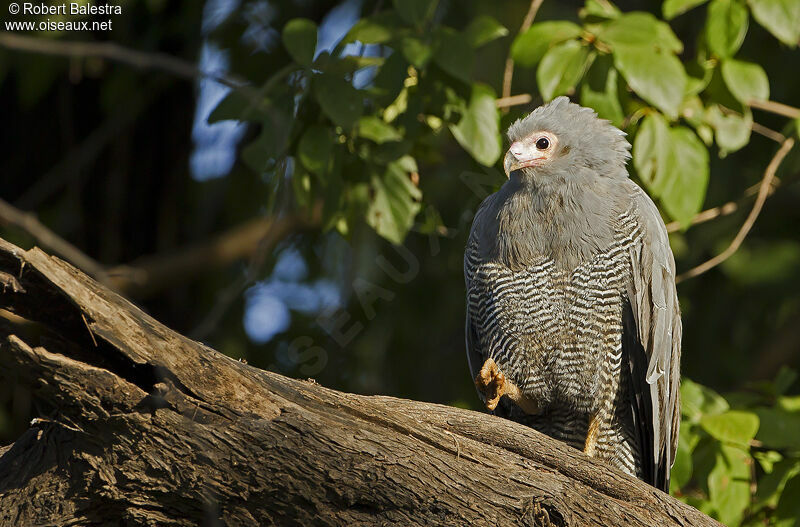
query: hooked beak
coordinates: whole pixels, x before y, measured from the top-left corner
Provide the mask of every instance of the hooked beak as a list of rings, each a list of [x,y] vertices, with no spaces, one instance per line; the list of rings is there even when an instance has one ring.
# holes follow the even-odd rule
[[[507,178],[509,178],[512,172],[523,168],[536,166],[546,159],[546,156],[542,155],[532,155],[525,153],[525,150],[520,142],[514,142],[510,147],[504,158],[504,168]]]

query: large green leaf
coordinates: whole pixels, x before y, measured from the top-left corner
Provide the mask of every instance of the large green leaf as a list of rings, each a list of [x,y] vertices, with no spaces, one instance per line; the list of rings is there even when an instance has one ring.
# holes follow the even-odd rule
[[[316,25],[313,21],[302,18],[298,18],[289,21],[284,27],[282,35],[282,39],[285,47],[294,61],[303,66],[308,67],[312,65],[317,39],[317,29]]]
[[[350,128],[361,116],[363,112],[362,95],[350,83],[339,77],[326,74],[314,76],[314,90],[316,98],[325,114],[334,122],[345,128]]]
[[[629,46],[617,46],[614,50],[615,65],[625,78],[630,87],[641,97],[661,110],[668,116],[673,119],[677,117],[679,107],[684,95],[687,82],[687,77],[682,63],[673,54],[655,50],[640,46]]]
[[[673,150],[672,160],[674,164],[660,196],[660,201],[669,216],[678,221],[685,227],[689,225],[695,214],[701,210],[705,198],[709,176],[709,159],[706,147],[693,131],[686,127],[680,126],[670,129],[671,146]]]
[[[777,38],[789,46],[796,47],[800,38],[800,3],[796,0],[748,0],[754,19]]]
[[[721,66],[721,70],[722,76],[730,92],[740,101],[747,106],[750,100],[768,100],[770,91],[769,86],[769,81],[766,73],[760,65],[754,63],[731,59],[726,59]]]
[[[440,28],[436,36],[436,42],[434,54],[434,60],[438,66],[448,73],[461,80],[467,83],[471,83],[471,77],[474,60],[474,51],[472,47],[464,36],[448,28]]]
[[[463,148],[472,155],[475,160],[484,165],[491,166],[498,160],[501,154],[501,143],[498,112],[495,103],[495,95],[490,87],[476,83],[472,89],[470,100],[461,120],[455,125],[449,126],[452,134]]]
[[[333,139],[330,128],[318,125],[313,125],[306,130],[300,140],[297,152],[300,161],[306,169],[315,174],[323,177],[327,172],[331,154],[333,149]]]
[[[479,15],[467,26],[463,32],[464,37],[469,44],[474,47],[479,47],[498,38],[508,35],[509,31],[494,18],[486,15]]]
[[[391,141],[400,141],[402,138],[402,134],[392,126],[375,116],[363,116],[358,123],[358,132],[360,136],[380,144]]]
[[[670,20],[675,17],[704,3],[709,0],[665,0],[662,5],[662,14],[665,19]]]
[[[367,223],[373,227],[379,235],[396,244],[401,244],[409,230],[413,225],[414,219],[421,207],[420,201],[422,196],[421,191],[412,182],[407,171],[403,167],[403,163],[393,162],[388,165],[384,173],[380,175],[374,174],[371,179],[373,195],[366,213]]]
[[[790,412],[776,408],[759,408],[753,411],[759,416],[760,422],[760,426],[755,438],[760,440],[763,444],[774,449],[789,448],[800,449],[800,412]]]
[[[796,475],[791,479],[786,482],[778,503],[774,513],[774,520],[781,521],[775,525],[783,527],[797,526],[800,521],[800,476]]]
[[[511,56],[517,64],[529,67],[538,64],[549,48],[564,41],[573,39],[579,36],[582,30],[580,26],[568,21],[549,21],[534,24],[525,32],[519,35],[514,41],[511,48]]]
[[[571,94],[575,87],[582,77],[594,55],[590,55],[588,48],[575,40],[570,40],[555,46],[548,51],[542,59],[537,70],[536,76],[539,89],[546,102],[559,95]]]
[[[607,119],[616,126],[621,128],[624,120],[624,112],[619,101],[618,90],[618,74],[609,56],[601,56],[594,62],[581,86],[581,104],[593,108],[601,118]]]
[[[738,525],[741,520],[744,509],[750,504],[750,456],[746,450],[733,446],[721,445],[717,455],[715,465],[708,477],[709,498],[717,512],[718,518],[722,523],[731,527]]]
[[[683,49],[683,44],[675,35],[668,24],[658,19],[649,13],[641,12],[631,12],[623,15],[602,25],[598,33],[598,38],[612,47],[612,50],[618,47],[644,47],[669,52],[680,53]]]
[[[746,7],[737,0],[712,0],[708,7],[708,13],[706,23],[706,40],[711,51],[719,57],[726,58],[735,55],[743,43],[748,27],[748,13]]]
[[[394,0],[393,3],[395,9],[406,22],[415,26],[419,26],[433,16],[438,0]]]
[[[751,412],[735,410],[729,411],[715,415],[706,415],[701,419],[700,424],[705,431],[718,440],[739,444],[743,446],[747,446],[750,440],[754,438],[759,426],[759,420],[757,415]]]
[[[674,164],[672,158],[673,153],[671,147],[669,127],[662,115],[654,112],[645,116],[637,132],[633,145],[633,163],[639,177],[651,195],[659,198]]]
[[[729,406],[726,400],[712,389],[694,382],[684,376],[681,381],[681,411],[692,423],[698,423],[703,415],[714,415],[727,411]]]

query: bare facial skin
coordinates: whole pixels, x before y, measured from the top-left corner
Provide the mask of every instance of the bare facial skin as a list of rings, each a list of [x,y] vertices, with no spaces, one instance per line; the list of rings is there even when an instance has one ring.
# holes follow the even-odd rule
[[[537,131],[521,140],[512,143],[504,159],[504,169],[508,178],[513,171],[523,168],[539,166],[546,162],[553,157],[558,147],[558,138],[552,133],[545,131]]]

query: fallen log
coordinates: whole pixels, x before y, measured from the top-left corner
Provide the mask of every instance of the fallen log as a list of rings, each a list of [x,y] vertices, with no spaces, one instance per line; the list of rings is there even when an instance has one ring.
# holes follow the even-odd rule
[[[709,526],[720,524],[680,501],[522,425],[477,412],[389,397],[347,394],[249,366],[172,331],[119,296],[66,263],[35,248],[27,252],[0,239],[0,307],[13,314],[0,321],[0,378],[27,384],[44,412],[14,444],[0,449],[0,525],[382,525]]]

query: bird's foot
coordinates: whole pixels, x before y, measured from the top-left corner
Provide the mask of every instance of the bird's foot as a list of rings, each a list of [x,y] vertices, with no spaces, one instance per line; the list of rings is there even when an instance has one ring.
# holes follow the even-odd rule
[[[486,408],[493,411],[497,406],[501,397],[505,394],[520,407],[526,414],[535,414],[539,411],[536,403],[528,397],[522,393],[520,389],[509,380],[505,376],[499,369],[497,365],[493,359],[489,358],[485,362],[475,379],[475,383],[479,390],[484,394]]]

